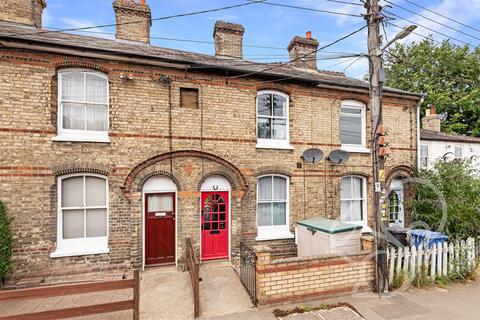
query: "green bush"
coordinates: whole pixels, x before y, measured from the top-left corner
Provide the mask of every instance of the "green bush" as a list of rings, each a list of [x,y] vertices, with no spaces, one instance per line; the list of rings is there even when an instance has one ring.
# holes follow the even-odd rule
[[[468,237],[478,237],[480,233],[480,180],[478,177],[478,172],[468,160],[462,161],[445,161],[441,160],[436,162],[432,169],[422,170],[420,175],[426,183],[418,183],[416,187],[416,197],[413,201],[413,210],[412,217],[415,225],[421,225],[417,222],[423,222],[427,224],[430,229],[440,231],[449,236],[450,240],[459,239],[465,239]]]
[[[12,244],[12,238],[10,228],[10,224],[11,220],[7,217],[4,204],[0,200],[0,280],[2,284],[8,274],[10,270],[11,266]]]

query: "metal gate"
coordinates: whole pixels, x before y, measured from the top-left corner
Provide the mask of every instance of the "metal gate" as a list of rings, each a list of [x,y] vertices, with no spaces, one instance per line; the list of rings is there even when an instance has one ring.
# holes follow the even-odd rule
[[[240,245],[240,275],[241,281],[244,286],[249,294],[252,301],[254,305],[257,305],[256,288],[256,256],[254,250],[248,247],[245,243],[241,242]]]

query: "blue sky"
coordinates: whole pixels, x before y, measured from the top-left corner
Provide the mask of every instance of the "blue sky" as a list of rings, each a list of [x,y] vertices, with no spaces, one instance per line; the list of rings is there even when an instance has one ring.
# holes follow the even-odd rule
[[[276,47],[280,49],[265,49],[245,47],[244,52],[245,59],[260,61],[288,61],[287,45],[294,35],[304,35],[306,31],[312,31],[312,35],[323,45],[331,42],[366,24],[362,18],[328,14],[260,4],[253,4],[248,6],[194,16],[177,18],[154,22],[152,28],[152,36],[209,41],[213,41],[212,35],[214,22],[219,19],[242,24],[245,28],[244,44]],[[111,0],[47,0],[47,7],[44,13],[43,27],[62,28],[72,28],[114,23],[115,19]],[[475,28],[480,29],[480,0],[409,0]],[[238,4],[246,0],[146,0],[151,8],[153,18]],[[364,13],[364,7],[323,0],[270,0],[274,2],[353,14]],[[479,40],[448,28],[393,6],[387,10],[435,30],[476,46],[480,44]],[[356,60],[350,59],[318,61],[319,68],[330,70],[343,71],[349,76],[360,78],[367,72],[367,62],[363,59]],[[357,34],[325,50],[328,52],[319,54],[319,58],[332,57],[331,51],[337,52],[360,53],[366,52],[366,31]],[[411,4],[404,0],[388,0],[427,17],[479,38],[480,32],[462,26]],[[214,44],[208,44],[152,39],[152,44],[160,46],[210,54],[214,53]],[[390,38],[400,30],[393,27],[387,27],[386,34]],[[92,30],[98,32],[115,33],[114,28],[100,28]],[[393,23],[404,27],[410,23],[397,18]],[[433,33],[419,26],[417,32],[426,35]],[[405,41],[419,41],[420,37],[411,34]],[[114,37],[109,34],[80,33],[104,37]],[[433,38],[443,41],[444,36],[436,34]],[[359,4],[360,0],[343,0]],[[382,0],[383,5],[388,5]]]

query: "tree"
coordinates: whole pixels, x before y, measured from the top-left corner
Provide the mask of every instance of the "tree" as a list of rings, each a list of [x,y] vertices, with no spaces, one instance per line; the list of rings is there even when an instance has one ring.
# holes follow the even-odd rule
[[[10,218],[6,216],[5,208],[4,204],[0,200],[0,285],[9,273],[11,267],[11,263],[12,247],[11,249],[12,238],[10,228]]]
[[[430,38],[417,43],[405,44],[396,44],[393,48],[386,51],[385,58],[385,67],[386,85],[391,87],[414,92],[422,92],[428,94],[421,107],[422,116],[429,104],[435,105],[439,113],[445,117],[442,126],[442,131],[480,137],[480,47],[472,50],[467,46],[458,46],[447,41],[437,44]]]
[[[474,168],[469,160],[461,161],[448,161],[440,160],[434,164],[433,169],[426,169],[421,171],[420,175],[424,179],[424,183],[418,183],[416,191],[416,197],[413,201],[413,208],[412,219],[417,226],[422,224],[418,222],[426,223],[432,230],[442,231],[452,239],[466,238],[470,236],[477,237],[480,233],[480,179],[476,178],[479,172]]]

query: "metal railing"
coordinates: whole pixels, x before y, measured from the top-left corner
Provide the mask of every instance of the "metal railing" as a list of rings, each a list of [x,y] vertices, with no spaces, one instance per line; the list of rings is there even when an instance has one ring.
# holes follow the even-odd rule
[[[249,294],[252,301],[257,306],[256,287],[256,255],[253,249],[249,248],[245,243],[241,242],[240,245],[240,266],[239,268],[241,281],[244,286]]]
[[[200,313],[200,308],[199,287],[199,283],[200,279],[199,274],[199,262],[197,257],[195,253],[191,238],[187,236],[186,241],[186,255],[185,253],[186,261],[186,266],[189,271],[191,280],[193,294],[194,300],[194,317],[197,318]]]

